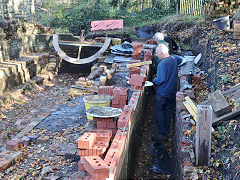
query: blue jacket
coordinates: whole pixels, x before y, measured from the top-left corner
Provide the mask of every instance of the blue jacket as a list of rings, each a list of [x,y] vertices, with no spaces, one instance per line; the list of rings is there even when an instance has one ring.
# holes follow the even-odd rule
[[[170,57],[166,58],[165,58],[158,64],[157,69],[157,76],[153,81],[154,84],[157,85],[157,89],[156,94],[158,95],[165,96],[169,96],[175,94],[177,90],[177,86],[178,70],[178,66],[182,61],[183,58],[179,56],[175,55],[171,55]]]

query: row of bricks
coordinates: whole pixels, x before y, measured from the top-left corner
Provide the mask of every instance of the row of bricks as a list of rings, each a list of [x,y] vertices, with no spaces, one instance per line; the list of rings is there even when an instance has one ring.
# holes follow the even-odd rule
[[[176,133],[180,135],[179,136],[177,143],[177,151],[179,155],[180,159],[179,164],[180,162],[182,170],[184,177],[183,175],[183,179],[190,179],[189,174],[193,173],[192,172],[193,163],[195,163],[195,156],[192,147],[192,142],[188,141],[193,138],[191,138],[187,139],[186,136],[185,131],[186,133],[186,129],[190,129],[190,122],[186,120],[185,119],[183,116],[185,114],[183,110],[187,110],[186,109],[183,105],[183,101],[185,101],[185,97],[188,93],[193,99],[195,98],[193,90],[190,90],[182,92],[177,92],[176,97],[178,110],[176,116],[177,121],[175,122],[178,124],[176,129]],[[190,172],[189,170],[190,168]]]
[[[118,120],[118,128],[121,128],[128,127],[130,119],[131,119],[134,112],[134,106],[129,105],[125,105],[123,109],[123,111]]]
[[[113,129],[117,127],[117,121],[105,122],[107,121],[97,121],[97,129]]]
[[[99,121],[110,122],[114,121],[114,118],[112,117],[108,118],[94,117],[93,118],[94,123],[95,122]]]
[[[127,132],[125,131],[118,130],[117,133],[114,138],[109,150],[108,151],[105,157],[104,161],[107,162],[108,166],[110,166],[113,174],[115,174],[117,167],[118,162],[121,157],[122,151],[123,153],[125,143],[127,136]]]

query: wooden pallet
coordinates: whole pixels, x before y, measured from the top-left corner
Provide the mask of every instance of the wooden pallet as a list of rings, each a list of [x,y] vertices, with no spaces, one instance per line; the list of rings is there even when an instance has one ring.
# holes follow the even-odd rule
[[[214,111],[213,114],[213,119],[212,123],[215,124],[221,121],[228,120],[236,117],[240,115],[240,106],[239,106],[235,109],[237,110],[234,110],[228,113],[218,117],[216,113]],[[227,96],[231,99],[235,99],[233,100],[237,103],[235,104],[240,104],[240,84],[237,84],[237,85],[225,91],[223,91],[223,95]],[[204,105],[210,105],[210,101],[208,100],[205,101],[199,104]]]

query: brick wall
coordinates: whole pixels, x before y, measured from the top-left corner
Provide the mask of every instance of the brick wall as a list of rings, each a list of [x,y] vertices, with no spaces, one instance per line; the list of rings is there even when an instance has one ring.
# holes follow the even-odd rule
[[[18,19],[27,20],[31,20],[34,18],[35,10],[35,0],[2,0],[0,6],[0,20]]]

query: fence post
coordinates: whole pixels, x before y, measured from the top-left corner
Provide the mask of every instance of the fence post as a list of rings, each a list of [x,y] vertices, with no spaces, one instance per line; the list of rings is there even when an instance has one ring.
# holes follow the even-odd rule
[[[210,163],[211,147],[211,137],[212,121],[212,117],[213,111],[211,106],[209,105],[197,105],[197,113],[196,132],[196,145],[195,149],[196,155],[196,165],[207,165]]]

